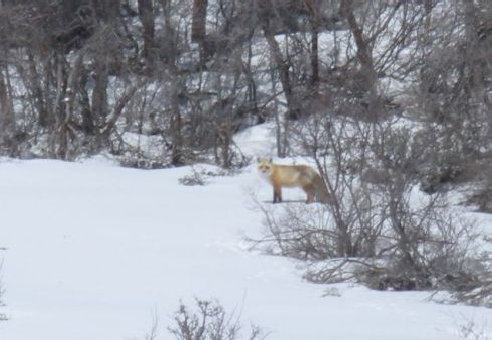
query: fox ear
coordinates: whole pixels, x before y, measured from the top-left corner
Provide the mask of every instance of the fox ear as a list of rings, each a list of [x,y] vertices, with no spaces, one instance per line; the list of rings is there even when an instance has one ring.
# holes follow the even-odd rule
[[[258,156],[257,155],[256,159],[259,164],[261,162],[261,158]]]
[[[271,156],[269,159],[269,163],[272,163],[273,162],[273,158]]]

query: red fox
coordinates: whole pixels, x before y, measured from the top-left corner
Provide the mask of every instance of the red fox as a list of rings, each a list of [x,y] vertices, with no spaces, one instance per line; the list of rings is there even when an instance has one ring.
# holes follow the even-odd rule
[[[266,178],[273,186],[274,192],[273,203],[282,202],[282,187],[301,187],[307,195],[306,203],[312,203],[316,200],[323,203],[328,203],[329,199],[329,194],[324,182],[318,173],[310,167],[305,165],[280,165],[272,163],[272,159],[262,158],[258,158],[258,167],[260,174]]]

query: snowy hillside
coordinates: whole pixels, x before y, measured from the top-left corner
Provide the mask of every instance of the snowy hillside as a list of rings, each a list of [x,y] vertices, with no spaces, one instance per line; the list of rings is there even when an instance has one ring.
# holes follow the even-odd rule
[[[262,215],[252,208],[251,192],[263,200],[271,200],[271,189],[259,179],[253,165],[236,176],[212,177],[206,186],[186,186],[179,184],[179,179],[192,173],[189,167],[146,171],[121,168],[100,157],[86,162],[72,163],[45,160],[23,161],[4,159],[0,161],[0,203],[2,208],[0,246],[6,248],[2,253],[2,284],[6,291],[3,297],[6,306],[0,309],[10,319],[0,323],[0,340],[102,340],[143,339],[157,317],[159,330],[157,339],[171,339],[167,329],[180,302],[189,303],[195,298],[216,299],[229,311],[237,310],[245,327],[251,322],[263,327],[271,340],[364,339],[390,340],[401,339],[415,340],[490,339],[492,335],[492,309],[439,304],[428,301],[429,292],[382,292],[345,284],[331,286],[315,285],[302,280],[294,262],[248,251],[243,235],[254,236],[260,232]],[[264,125],[243,134],[239,142],[246,152],[255,153],[265,150],[267,130]],[[290,198],[303,198],[302,191],[291,190],[285,193]],[[466,334],[465,328],[471,324],[476,334]]]

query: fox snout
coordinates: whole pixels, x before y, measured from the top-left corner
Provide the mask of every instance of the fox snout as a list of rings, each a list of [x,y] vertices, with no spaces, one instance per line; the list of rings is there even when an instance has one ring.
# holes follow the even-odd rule
[[[266,166],[259,166],[259,171],[263,173],[269,173],[270,169],[270,167]]]
[[[263,174],[269,174],[271,171],[271,166],[272,160],[270,159],[263,158],[258,158],[258,170]]]

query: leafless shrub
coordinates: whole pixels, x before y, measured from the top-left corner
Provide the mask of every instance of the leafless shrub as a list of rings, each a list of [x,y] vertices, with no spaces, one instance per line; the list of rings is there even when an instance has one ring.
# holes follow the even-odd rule
[[[178,340],[234,340],[243,339],[254,340],[265,339],[266,337],[258,326],[252,326],[249,336],[243,336],[242,334],[239,316],[235,313],[228,314],[218,302],[214,301],[196,299],[194,308],[189,308],[182,303],[174,315],[174,325],[168,328],[169,332]]]
[[[476,162],[473,164],[475,176],[473,178],[475,182],[481,184],[468,198],[467,203],[477,206],[480,211],[488,213],[492,213],[492,164],[490,155],[479,162]]]
[[[254,245],[265,250],[270,254],[290,257],[302,260],[308,260],[313,261],[336,257],[336,231],[331,222],[331,217],[327,211],[318,205],[297,204],[297,203],[284,205],[281,209],[269,209],[258,202],[258,206],[262,211],[264,215],[265,234],[261,239],[253,241]]]
[[[463,222],[456,221],[445,216],[440,216],[431,210],[422,214],[422,211],[412,213],[412,217],[405,222],[405,227],[401,229],[391,226],[393,230],[389,235],[382,235],[389,238],[393,249],[388,249],[383,258],[382,266],[358,266],[358,275],[363,281],[373,288],[384,289],[390,288],[398,290],[419,289],[443,289],[453,291],[470,289],[480,285],[479,274],[483,267],[471,248],[476,236],[473,230],[473,225]]]
[[[469,318],[462,315],[461,319],[456,321],[457,327],[457,332],[461,339],[466,340],[490,340],[489,332],[487,331],[488,323],[484,320],[477,320],[473,318]]]
[[[374,216],[379,215],[382,228],[367,241],[362,236],[356,253],[351,256],[341,256],[337,252],[339,239],[329,209],[322,205],[287,204],[280,212],[264,209],[266,235],[254,244],[270,253],[295,258],[308,262],[305,277],[314,282],[324,283],[350,280],[360,282],[374,289],[410,290],[415,289],[444,289],[454,291],[470,291],[482,285],[480,275],[484,268],[481,260],[476,258],[473,247],[476,235],[472,224],[451,218],[446,212],[437,210],[434,201],[419,209],[400,210],[397,217],[391,217],[386,209],[375,211]],[[363,246],[365,242],[370,242],[372,254],[365,253]],[[351,230],[351,240],[357,239]]]
[[[480,257],[481,270],[476,273],[476,279],[475,285],[465,285],[453,294],[453,298],[454,302],[464,302],[472,305],[492,307],[492,259],[490,249],[492,245],[492,239],[489,237],[484,237],[483,240],[484,246],[484,250]],[[476,262],[472,262],[467,265],[476,265]]]
[[[180,184],[185,185],[191,186],[196,185],[203,185],[207,184],[209,179],[215,177],[231,176],[236,174],[239,172],[234,169],[225,169],[221,168],[209,169],[199,166],[191,166],[191,173],[180,178],[178,180]]]
[[[487,281],[482,281],[478,283],[476,288],[468,290],[461,291],[454,294],[453,295],[454,302],[466,303],[471,305],[480,306],[484,306],[490,308],[492,307],[492,281],[490,278],[490,272],[489,270]]]
[[[198,185],[202,186],[206,184],[206,180],[203,175],[203,172],[201,172],[197,171],[195,167],[191,167],[191,174],[183,176],[184,177],[179,178],[179,183],[183,185],[190,186]]]
[[[421,162],[427,155],[427,149],[418,132],[409,127],[410,122],[394,120],[364,123],[345,117],[316,116],[309,121],[299,123],[296,143],[313,158],[332,198],[327,204],[302,205],[290,204],[281,209],[263,209],[266,234],[257,244],[262,245],[271,253],[297,258],[308,262],[307,278],[317,282],[357,281],[376,289],[408,290],[413,289],[445,289],[453,291],[470,291],[482,285],[480,274],[484,267],[474,248],[478,235],[473,222],[461,219],[452,213],[444,193],[428,195],[418,190]]]

